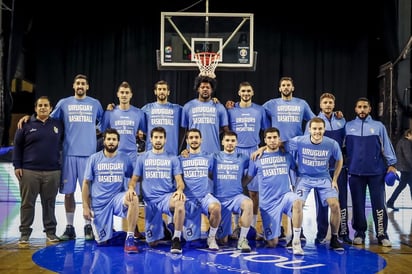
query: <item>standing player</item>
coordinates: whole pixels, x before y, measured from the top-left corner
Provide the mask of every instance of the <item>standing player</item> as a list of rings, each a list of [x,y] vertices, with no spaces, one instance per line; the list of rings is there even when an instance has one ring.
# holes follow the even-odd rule
[[[279,91],[282,97],[280,98],[271,99],[265,103],[263,105],[270,117],[272,126],[278,128],[281,134],[281,139],[287,149],[287,143],[290,138],[303,135],[303,123],[308,121],[314,117],[315,115],[310,108],[308,104],[305,100],[298,98],[292,96],[295,89],[292,77],[282,77],[279,82]]]
[[[240,98],[240,102],[234,104],[234,106],[228,108],[229,128],[233,131],[237,133],[238,141],[236,148],[237,152],[249,155],[258,149],[258,146],[261,142],[261,132],[269,127],[269,121],[264,108],[263,107],[252,102],[252,98],[254,94],[253,88],[249,82],[240,82],[239,87],[238,94]],[[253,212],[252,227],[256,228],[259,205],[258,187],[257,176],[247,185],[249,196],[253,202]],[[235,239],[238,236],[235,229],[234,235]],[[235,224],[238,225],[237,219],[235,214]],[[257,233],[257,239],[261,238]]]
[[[189,129],[186,133],[186,142],[189,147],[188,156],[179,156],[182,165],[183,173],[183,177],[185,184],[184,192],[186,197],[186,216],[184,226],[184,236],[186,240],[195,240],[200,238],[201,234],[201,219],[203,214],[209,218],[209,232],[207,242],[209,249],[218,250],[219,248],[216,242],[216,233],[221,220],[221,207],[220,203],[209,191],[208,174],[212,171],[213,159],[213,155],[205,152],[201,152],[202,135],[198,129]]]
[[[295,193],[291,191],[290,184],[290,177],[289,172],[296,169],[296,165],[292,157],[281,145],[279,130],[272,127],[265,130],[264,135],[264,140],[266,148],[261,157],[255,161],[250,160],[248,171],[248,175],[243,183],[248,184],[255,176],[258,177],[260,209],[262,218],[264,235],[267,242],[267,247],[275,247],[278,243],[278,238],[281,233],[281,228],[282,214],[286,214],[292,219],[294,239],[292,245],[294,255],[303,255],[304,252],[301,246],[300,237],[302,220],[303,216],[302,214],[303,203]]]
[[[214,185],[214,196],[221,202],[221,214],[222,218],[217,235],[217,238],[221,240],[225,243],[228,241],[228,235],[232,235],[232,213],[240,214],[239,222],[241,227],[238,241],[237,248],[243,252],[250,252],[251,249],[246,238],[252,221],[253,209],[253,203],[250,198],[243,194],[242,180],[248,167],[249,159],[246,155],[236,152],[237,136],[235,132],[231,131],[227,131],[223,133],[222,141],[223,151],[214,154],[214,160],[212,178]]]
[[[51,114],[52,117],[63,121],[65,128],[64,148],[63,153],[64,157],[63,161],[62,178],[60,189],[60,193],[65,194],[65,204],[67,224],[65,232],[60,238],[64,240],[76,239],[76,233],[73,224],[75,209],[76,205],[74,195],[78,181],[81,187],[84,177],[84,173],[87,160],[90,155],[96,152],[96,124],[102,120],[103,112],[102,106],[98,100],[86,95],[89,88],[87,76],[79,74],[74,79],[73,88],[75,92],[74,96],[65,98],[60,100]],[[94,240],[92,228],[90,224],[90,220],[86,220],[86,224],[84,228],[85,240]]]
[[[109,241],[113,236],[113,215],[118,216],[123,218],[127,217],[128,228],[127,229],[127,235],[124,246],[125,253],[137,253],[138,249],[134,242],[134,229],[136,226],[139,207],[138,197],[134,191],[130,193],[125,191],[125,179],[131,177],[133,170],[133,164],[130,158],[118,150],[120,135],[116,129],[108,128],[103,134],[104,149],[90,156],[87,162],[82,189],[83,215],[86,220],[92,221],[92,227],[95,232],[95,240],[100,244]]]
[[[119,151],[129,156],[133,163],[136,161],[137,155],[137,151],[136,136],[139,130],[146,131],[146,124],[145,115],[143,111],[131,105],[130,101],[133,95],[132,89],[128,82],[123,81],[118,87],[117,96],[119,100],[119,105],[115,106],[112,111],[106,111],[104,115],[101,127],[102,132],[109,128],[115,128],[120,135]]]
[[[179,142],[181,133],[180,126],[182,111],[182,106],[168,102],[168,97],[170,94],[170,88],[168,82],[161,80],[156,82],[154,86],[154,93],[156,97],[156,102],[149,103],[143,106],[142,109],[146,115],[147,132],[151,132],[152,129],[156,127],[163,127],[166,131],[169,139],[165,145],[165,151],[177,156],[179,152]],[[152,145],[150,141],[146,141],[146,151],[152,150]]]
[[[310,108],[307,102],[300,98],[293,97],[293,93],[295,89],[292,77],[282,77],[279,82],[279,91],[282,97],[268,100],[263,106],[267,112],[271,121],[271,126],[278,128],[281,134],[280,138],[287,150],[288,148],[287,143],[289,139],[303,134],[304,123],[315,117],[315,115]],[[306,240],[302,228],[301,240]],[[282,239],[286,238],[284,232],[281,236]],[[283,226],[281,231],[283,232]]]
[[[345,128],[346,120],[342,117],[338,118],[336,113],[334,112],[335,104],[335,97],[333,94],[325,92],[320,97],[320,107],[321,111],[317,116],[325,121],[325,136],[329,137],[337,141],[342,149],[345,135]],[[340,212],[341,220],[339,230],[339,236],[342,241],[349,244],[352,244],[352,240],[349,236],[348,219],[348,210],[347,206],[348,196],[347,171],[344,165],[338,178],[339,200],[341,214]],[[314,190],[317,213],[317,226],[318,230],[315,243],[321,244],[326,242],[325,238],[327,234],[329,225],[328,218],[328,206],[323,206],[317,191]],[[335,162],[332,158],[329,164],[330,168],[329,170],[331,175],[333,177]]]
[[[59,192],[65,195],[64,205],[65,205],[67,223],[65,233],[59,238],[62,240],[70,240],[76,238],[76,233],[73,224],[76,205],[75,202],[75,191],[78,182],[81,188],[84,177],[84,171],[88,157],[95,152],[97,147],[96,126],[102,120],[103,114],[102,106],[98,100],[88,96],[89,85],[87,77],[81,73],[75,76],[73,84],[74,96],[60,99],[50,116],[63,122],[64,126],[63,160],[62,171],[62,177]],[[85,220],[84,234],[86,240],[93,240],[94,236],[89,220]],[[18,128],[21,128],[22,123],[27,121],[29,115],[19,119]]]
[[[197,76],[195,82],[195,89],[198,94],[198,98],[192,100],[186,103],[183,107],[181,126],[185,129],[196,128],[201,131],[203,138],[202,150],[206,152],[213,153],[221,150],[220,141],[220,131],[228,131],[228,118],[226,109],[221,103],[217,103],[212,100],[212,94],[216,86],[216,79],[205,76]]]
[[[370,115],[371,110],[370,101],[366,98],[360,98],[356,101],[355,110],[357,116],[354,120],[347,122],[345,127],[346,135],[345,141],[347,156],[347,163],[349,178],[349,185],[351,193],[353,208],[353,219],[352,226],[355,231],[353,243],[356,245],[360,245],[364,244],[367,228],[367,222],[365,214],[366,188],[370,189],[369,190],[372,207],[372,213],[375,226],[376,236],[380,245],[388,247],[392,245],[387,234],[388,216],[385,201],[385,185],[384,180],[386,173],[391,172],[397,173],[394,166],[397,162],[396,154],[393,147],[384,125],[380,122],[372,119]]]
[[[294,157],[298,167],[296,186],[294,191],[304,203],[312,189],[315,189],[318,193],[323,205],[328,204],[331,211],[330,222],[332,236],[330,242],[330,247],[335,250],[343,250],[342,244],[338,241],[338,233],[340,222],[340,208],[338,198],[338,186],[337,181],[343,165],[343,159],[341,149],[338,143],[334,140],[328,137],[324,136],[325,128],[325,121],[319,117],[315,117],[309,121],[309,131],[310,135],[297,136],[289,140],[289,151]],[[329,170],[329,162],[332,157],[335,161],[335,168],[332,179]]]
[[[180,242],[185,216],[185,199],[184,190],[185,186],[182,177],[182,169],[178,157],[168,153],[164,149],[166,141],[166,130],[161,127],[156,127],[151,130],[150,137],[152,144],[152,150],[145,152],[138,157],[134,170],[133,175],[129,182],[129,195],[133,195],[136,187],[136,183],[141,180],[142,182],[143,197],[146,204],[145,209],[145,224],[146,240],[150,246],[156,246],[159,240],[164,238],[164,232],[162,214],[173,215],[173,220],[175,227],[174,234],[172,240],[171,253],[182,253],[181,242]]]

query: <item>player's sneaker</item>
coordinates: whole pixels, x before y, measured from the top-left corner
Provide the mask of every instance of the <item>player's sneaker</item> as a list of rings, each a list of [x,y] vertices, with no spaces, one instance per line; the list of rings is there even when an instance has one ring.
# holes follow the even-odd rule
[[[211,250],[219,250],[219,247],[216,241],[215,237],[208,237],[207,240],[208,248]]]
[[[249,246],[248,241],[245,237],[243,237],[238,240],[237,249],[241,250],[241,252],[249,252],[251,251],[251,247]]]
[[[58,242],[61,240],[53,233],[48,234],[46,235],[48,243],[49,242]]]
[[[386,247],[391,247],[392,245],[392,244],[389,239],[385,238],[387,237],[381,237],[383,238],[378,238],[378,244],[383,246]]]
[[[340,238],[341,241],[347,244],[351,244],[349,245],[353,244],[353,240],[347,235],[341,235]]]
[[[124,251],[127,253],[138,253],[138,249],[135,243],[133,235],[128,235],[126,238],[124,246]]]
[[[74,227],[72,225],[68,225],[67,224],[66,229],[62,236],[58,237],[63,241],[64,241],[76,239],[76,235]]]
[[[361,237],[355,237],[353,241],[353,244],[356,245],[363,245],[364,243],[364,239]]]
[[[299,241],[293,241],[292,246],[292,250],[294,255],[304,255],[304,252],[301,246],[301,242]]]
[[[176,238],[173,238],[172,243],[171,250],[170,252],[174,254],[181,254],[182,252],[181,243],[179,238],[178,237],[174,237]]]
[[[85,240],[88,241],[94,240],[94,236],[91,224],[87,224],[84,226],[84,230]]]
[[[18,242],[20,244],[28,244],[29,242],[29,235],[21,235],[21,236]]]
[[[315,245],[323,245],[327,243],[326,239],[325,238],[321,239],[316,238],[315,241]]]
[[[344,246],[343,248],[342,243],[340,243],[337,236],[336,235],[332,235],[330,242],[330,248],[336,251],[342,251],[344,250]]]

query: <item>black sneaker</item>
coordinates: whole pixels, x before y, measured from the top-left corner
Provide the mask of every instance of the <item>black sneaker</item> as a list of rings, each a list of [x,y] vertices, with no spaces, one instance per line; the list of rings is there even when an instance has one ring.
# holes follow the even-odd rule
[[[341,241],[347,244],[353,245],[351,244],[353,244],[353,240],[347,235],[341,235],[340,238]]]
[[[174,239],[173,237],[172,243],[171,250],[170,252],[174,254],[181,254],[182,252],[181,244],[179,239],[180,238],[176,237]]]
[[[315,241],[315,245],[323,245],[327,243],[326,239],[325,238],[321,239],[316,238]]]
[[[18,243],[21,244],[28,244],[29,242],[29,235],[21,235],[21,237],[19,239]]]
[[[47,237],[47,241],[50,242],[58,242],[60,241],[59,237],[57,237],[54,233],[51,233],[46,235]]]
[[[72,225],[68,225],[67,224],[66,229],[63,235],[59,237],[60,239],[60,240],[64,241],[76,239],[76,235],[74,227]]]
[[[338,236],[332,236],[330,242],[330,248],[336,251],[343,251],[344,249],[344,248],[340,242],[339,241],[337,237]]]
[[[94,240],[94,236],[91,224],[87,224],[84,226],[84,230],[85,240],[88,241]]]

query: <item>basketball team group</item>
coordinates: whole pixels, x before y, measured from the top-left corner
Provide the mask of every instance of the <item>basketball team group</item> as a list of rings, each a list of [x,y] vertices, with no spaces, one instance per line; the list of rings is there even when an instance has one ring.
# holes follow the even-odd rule
[[[319,97],[320,113],[315,115],[306,101],[293,96],[294,86],[292,77],[282,77],[278,84],[279,98],[271,99],[262,105],[253,102],[254,90],[249,82],[240,82],[238,90],[239,101],[222,103],[212,95],[216,85],[216,78],[200,75],[196,77],[194,87],[198,96],[182,106],[169,102],[170,88],[166,81],[158,81],[154,86],[155,101],[138,108],[131,105],[132,87],[126,82],[122,82],[117,89],[118,105],[110,104],[105,111],[97,99],[87,96],[89,85],[87,76],[80,74],[73,79],[74,96],[60,99],[54,107],[46,95],[35,100],[34,114],[20,119],[14,140],[13,163],[20,187],[21,200],[19,244],[29,244],[37,196],[41,198],[44,231],[49,243],[76,239],[74,224],[76,203],[74,194],[78,183],[81,188],[85,241],[96,241],[98,246],[111,245],[120,239],[126,253],[139,253],[139,243],[143,234],[147,244],[151,247],[166,243],[171,245],[170,253],[181,254],[184,241],[196,241],[202,238],[202,222],[208,221],[206,248],[216,251],[234,241],[239,252],[251,252],[250,240],[264,241],[266,247],[275,249],[282,240],[294,255],[304,255],[303,208],[309,194],[313,191],[316,206],[317,230],[315,244],[328,244],[332,250],[343,250],[346,244],[363,245],[368,227],[365,210],[366,195],[370,195],[376,239],[381,246],[392,246],[387,234],[388,220],[384,181],[397,175],[397,155],[384,125],[371,117],[371,104],[367,98],[359,98],[354,105],[356,116],[352,121],[346,121],[342,112],[335,110],[335,96],[327,91]],[[56,236],[55,202],[58,193],[65,194],[64,203],[67,223],[63,235]],[[127,231],[118,232],[113,229],[114,216],[125,218]],[[139,131],[147,134],[146,147],[138,152],[136,137]],[[353,215],[350,221],[355,235],[349,235],[348,186],[350,191]],[[137,224],[140,209],[145,211],[144,234],[139,232]],[[103,137],[102,146],[97,145],[96,132],[101,132]],[[286,233],[282,220],[287,217],[291,233]],[[259,213],[262,221],[261,230],[256,227]],[[412,139],[410,130],[406,140]],[[168,233],[170,241],[165,242]]]

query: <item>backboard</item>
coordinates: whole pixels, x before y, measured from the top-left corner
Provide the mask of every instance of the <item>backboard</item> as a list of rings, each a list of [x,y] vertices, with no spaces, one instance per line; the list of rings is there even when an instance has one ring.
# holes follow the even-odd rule
[[[256,62],[257,54],[254,50],[254,17],[252,13],[209,13],[187,12],[161,12],[160,48],[157,52],[157,65],[159,70],[196,70],[198,68],[194,59],[194,54],[200,52],[210,52],[219,53],[219,63],[216,70],[235,70],[254,71],[256,67]]]

